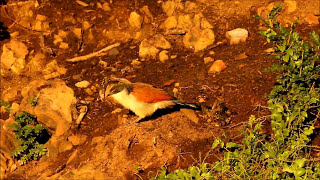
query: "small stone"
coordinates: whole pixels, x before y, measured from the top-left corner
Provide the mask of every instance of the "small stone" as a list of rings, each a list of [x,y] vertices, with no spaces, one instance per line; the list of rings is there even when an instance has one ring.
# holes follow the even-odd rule
[[[139,46],[139,56],[142,58],[150,57],[151,56],[152,58],[156,58],[157,53],[160,51],[158,48],[167,49],[171,48],[171,44],[165,39],[163,35],[157,34],[159,35],[156,35],[151,38],[143,40]]]
[[[141,63],[138,59],[134,59],[133,61],[132,59],[131,65],[135,66],[139,66]]]
[[[286,3],[288,7],[287,9],[288,13],[291,13],[295,11],[297,7],[297,2],[293,0],[285,0],[284,3]]]
[[[119,113],[123,110],[121,108],[117,108],[110,113],[114,114]]]
[[[319,23],[319,18],[313,14],[310,13],[309,15],[308,13],[304,19],[308,24],[313,25],[318,25]]]
[[[62,37],[60,38],[65,38],[67,36],[67,32],[63,31],[64,30],[59,30],[58,32],[58,36]]]
[[[87,135],[78,134],[76,135],[70,136],[68,137],[68,141],[69,141],[74,145],[80,145],[84,143],[87,139]]]
[[[69,48],[69,47],[68,43],[62,42],[61,42],[59,46],[59,48],[65,49]]]
[[[75,1],[80,5],[85,7],[90,6],[88,4],[82,1],[78,0]]]
[[[108,53],[109,56],[115,56],[119,54],[119,50],[116,48],[112,48]]]
[[[239,44],[241,42],[245,42],[248,36],[248,31],[246,29],[238,28],[230,31],[227,31],[226,34],[227,39],[231,40],[230,41],[230,45],[237,44]]]
[[[186,48],[194,48],[194,51],[197,52],[204,49],[213,43],[215,39],[215,36],[212,30],[213,29],[201,29],[196,27],[192,27],[189,32],[187,32],[185,36],[183,38],[183,42]]]
[[[166,50],[164,50],[160,52],[159,55],[159,60],[162,62],[164,62],[169,59],[169,56],[167,55],[168,51]]]
[[[61,142],[58,148],[59,153],[61,153],[72,149],[73,147],[72,143],[67,141],[66,141],[62,143]]]
[[[179,28],[183,30],[189,30],[193,25],[193,23],[189,14],[185,14],[187,15],[179,15],[178,20],[177,28]]]
[[[214,73],[223,71],[226,67],[226,65],[222,60],[218,60],[214,62],[210,68],[208,72],[209,73]]]
[[[96,86],[92,86],[90,89],[94,92],[97,92],[97,90]]]
[[[164,25],[165,29],[171,29],[176,28],[177,24],[177,18],[174,16],[170,16],[165,20]]]
[[[194,110],[190,109],[180,109],[180,110],[187,118],[195,123],[199,123],[199,119],[195,113]]]
[[[93,95],[94,94],[92,90],[88,88],[84,90],[86,91],[85,92],[89,95]]]
[[[90,28],[90,23],[87,21],[83,21],[82,26],[84,30],[86,30]]]
[[[201,103],[202,103],[206,102],[204,98],[200,98],[198,102]]]
[[[174,84],[175,87],[179,87],[180,86],[180,82],[179,84],[178,82]]]
[[[178,92],[178,89],[177,88],[173,88],[173,91],[171,92],[176,93]]]
[[[81,88],[85,88],[89,86],[90,84],[91,83],[85,80],[80,82],[79,82],[75,84],[75,86]]]
[[[246,64],[241,64],[237,67],[240,69],[244,67],[245,65]]]
[[[106,2],[102,5],[102,9],[105,11],[111,11],[111,9],[109,5],[110,4]]]
[[[73,28],[72,32],[76,35],[78,39],[81,39],[82,35],[82,31],[81,33],[82,29],[80,28]]]
[[[239,60],[246,59],[248,57],[245,53],[241,53],[241,54],[235,56],[235,60]]]
[[[174,59],[178,56],[176,55],[171,55],[170,58],[172,59]]]
[[[96,6],[97,4],[97,8],[102,8],[102,4],[99,2],[97,2]]]
[[[140,29],[142,24],[143,19],[142,18],[137,12],[131,12],[129,18],[129,22],[130,26],[136,29]]]
[[[37,20],[44,21],[48,18],[47,17],[43,15],[38,14],[36,17]]]
[[[214,55],[216,53],[213,51],[209,51],[210,56],[211,55]]]
[[[171,16],[173,13],[176,7],[176,3],[173,1],[167,1],[163,3],[162,6],[163,11],[165,12],[167,16]]]
[[[213,62],[215,60],[211,57],[205,57],[204,60],[205,65],[206,64],[210,62]]]

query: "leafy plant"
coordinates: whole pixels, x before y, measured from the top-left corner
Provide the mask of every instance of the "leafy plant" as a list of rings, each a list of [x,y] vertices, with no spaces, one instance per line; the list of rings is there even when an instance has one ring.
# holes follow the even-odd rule
[[[269,96],[268,104],[271,114],[271,125],[273,132],[271,139],[266,138],[261,131],[262,123],[253,116],[250,117],[246,129],[241,131],[244,136],[241,144],[231,142],[225,143],[219,139],[214,141],[212,147],[213,149],[219,146],[225,150],[223,159],[213,164],[208,168],[204,170],[197,167],[190,167],[189,170],[177,170],[169,174],[163,169],[156,179],[204,179],[202,176],[191,176],[190,168],[201,170],[197,173],[209,172],[211,176],[205,179],[212,179],[216,178],[221,179],[227,178],[238,179],[320,179],[320,163],[310,156],[310,137],[313,133],[315,120],[319,119],[320,111],[320,49],[319,51],[320,43],[319,36],[314,32],[310,33],[310,40],[303,40],[295,30],[296,25],[299,21],[294,21],[289,30],[276,21],[276,17],[281,9],[281,5],[273,9],[269,14],[266,20],[257,15],[256,17],[262,20],[269,29],[260,33],[265,37],[267,41],[274,44],[275,57],[279,63],[270,68],[271,72],[275,70],[281,72],[277,79],[277,83],[273,88]]]
[[[11,104],[5,101],[1,100],[0,101],[0,106],[4,106],[6,111],[9,113],[10,113],[11,109]]]
[[[42,156],[46,154],[47,150],[42,143],[44,139],[48,139],[49,134],[43,126],[37,122],[36,117],[36,116],[29,113],[25,111],[20,111],[15,117],[15,119],[16,123],[11,125],[11,126],[14,130],[16,138],[17,138],[17,142],[21,143],[20,146],[16,147],[11,154],[13,158],[17,159],[19,160],[21,165],[26,164],[28,161],[33,160],[37,160]]]
[[[31,99],[31,97],[27,100],[30,102],[32,106],[36,106],[38,102],[38,99],[36,95],[34,95]]]

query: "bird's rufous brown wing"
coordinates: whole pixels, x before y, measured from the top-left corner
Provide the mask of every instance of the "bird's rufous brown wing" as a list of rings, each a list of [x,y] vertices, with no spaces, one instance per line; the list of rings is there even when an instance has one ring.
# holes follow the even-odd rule
[[[154,103],[162,101],[171,100],[175,99],[175,98],[168,94],[168,93],[161,89],[155,88],[150,85],[142,83],[135,83],[134,85],[133,83],[133,88],[131,93],[136,97],[138,101],[143,102],[150,103]]]

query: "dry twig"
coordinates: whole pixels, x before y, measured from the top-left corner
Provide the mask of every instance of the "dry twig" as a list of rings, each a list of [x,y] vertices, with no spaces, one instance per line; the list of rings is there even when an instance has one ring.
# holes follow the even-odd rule
[[[115,47],[117,47],[121,44],[120,43],[116,43],[111,45],[110,45],[96,52],[91,53],[87,55],[83,56],[76,57],[71,59],[68,59],[65,61],[70,62],[75,62],[87,60],[93,57],[98,56],[104,52],[110,50]]]

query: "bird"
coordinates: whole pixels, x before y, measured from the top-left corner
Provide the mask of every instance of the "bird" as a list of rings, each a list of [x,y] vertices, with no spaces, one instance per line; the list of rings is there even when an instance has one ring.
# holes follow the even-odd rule
[[[171,108],[177,105],[194,109],[198,109],[200,107],[196,104],[183,102],[179,100],[162,89],[156,88],[149,84],[139,82],[135,83],[130,83],[122,81],[112,87],[106,96],[113,98],[117,102],[137,115],[139,117],[132,123],[137,123],[145,118],[150,116],[159,109]]]

